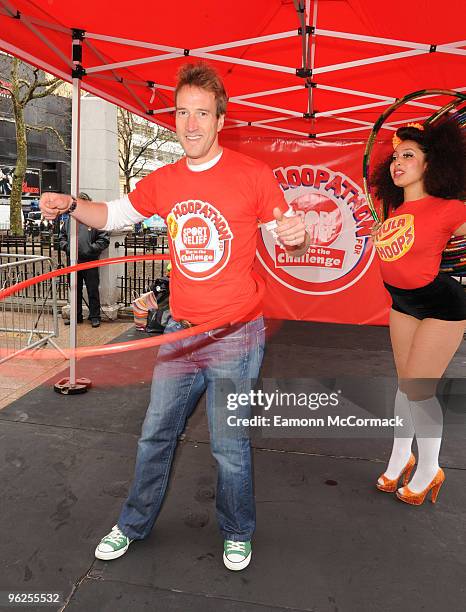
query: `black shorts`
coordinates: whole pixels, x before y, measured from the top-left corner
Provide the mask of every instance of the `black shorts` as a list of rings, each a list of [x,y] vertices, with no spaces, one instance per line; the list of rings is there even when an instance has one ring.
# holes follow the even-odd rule
[[[449,275],[441,273],[429,284],[419,288],[411,289],[402,289],[383,283],[391,296],[393,302],[392,306],[393,310],[409,315],[421,320],[427,318],[454,321],[466,320],[466,294],[465,287]]]

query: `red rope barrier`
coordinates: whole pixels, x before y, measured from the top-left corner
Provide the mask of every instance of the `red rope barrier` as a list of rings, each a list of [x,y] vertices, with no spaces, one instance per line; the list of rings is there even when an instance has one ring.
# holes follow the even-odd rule
[[[112,354],[122,351],[138,350],[174,342],[245,320],[249,314],[255,311],[262,300],[265,289],[265,283],[254,273],[258,288],[257,297],[253,304],[248,304],[247,308],[239,312],[232,321],[230,317],[220,317],[209,322],[168,334],[140,340],[136,340],[99,346],[85,346],[74,349],[62,349],[66,356],[79,358],[97,355],[105,355]],[[163,254],[156,255],[140,255],[119,257],[96,260],[62,268],[23,281],[0,291],[0,301],[5,298],[31,286],[47,280],[77,271],[119,263],[124,263],[147,260],[166,260],[170,259],[169,255]],[[47,359],[52,354],[57,355],[54,349],[46,350],[42,349],[40,354],[35,353],[35,359],[39,355],[41,359]],[[23,354],[18,356],[27,357]]]

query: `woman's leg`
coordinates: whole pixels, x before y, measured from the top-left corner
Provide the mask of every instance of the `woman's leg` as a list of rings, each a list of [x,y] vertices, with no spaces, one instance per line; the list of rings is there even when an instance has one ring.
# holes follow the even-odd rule
[[[414,317],[399,312],[392,309],[390,312],[390,318],[389,322],[390,336],[398,378],[401,379],[405,377],[405,371],[408,361],[413,341],[416,333],[422,321]]]
[[[393,445],[388,465],[384,475],[388,479],[394,479],[398,477],[408,461],[411,453],[412,442],[414,435],[414,428],[411,417],[411,412],[408,399],[404,392],[398,389],[395,397],[394,416],[400,418],[403,422],[403,427],[395,427]],[[391,309],[390,316],[390,335],[398,378],[402,378],[409,355],[414,336],[421,322],[415,318]],[[383,485],[383,480],[379,478],[379,483]]]
[[[461,343],[466,327],[466,321],[447,321],[427,318],[421,321],[412,341],[407,361],[401,378],[415,379],[432,378],[437,379],[441,378]]]
[[[408,358],[404,369],[401,387],[406,393],[409,399],[419,454],[416,472],[409,485],[409,489],[413,492],[418,493],[424,490],[433,479],[439,468],[438,460],[442,438],[443,420],[442,409],[435,395],[437,383],[444,373],[460,344],[463,338],[466,321],[444,321],[436,319],[424,319],[419,326],[414,336]]]

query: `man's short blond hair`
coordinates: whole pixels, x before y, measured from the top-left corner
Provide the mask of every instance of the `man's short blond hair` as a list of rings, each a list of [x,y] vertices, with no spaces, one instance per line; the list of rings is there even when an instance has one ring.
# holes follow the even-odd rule
[[[213,93],[215,97],[216,105],[216,112],[217,118],[225,114],[228,98],[222,80],[214,68],[205,62],[199,62],[195,64],[184,64],[178,71],[178,78],[175,93],[175,105],[177,96],[181,88],[185,86],[194,86]]]

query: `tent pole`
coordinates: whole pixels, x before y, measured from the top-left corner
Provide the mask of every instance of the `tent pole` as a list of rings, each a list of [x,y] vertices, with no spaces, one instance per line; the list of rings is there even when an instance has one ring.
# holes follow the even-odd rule
[[[147,85],[147,80],[124,78],[123,82],[127,84],[131,84],[143,86]],[[113,76],[101,74],[95,74],[93,78],[96,79],[111,81],[115,81],[116,80],[121,81],[122,76],[117,79]],[[161,84],[157,81],[157,88],[160,89],[170,91],[174,91],[175,87]]]
[[[151,110],[150,115],[154,116],[155,115],[171,112],[177,109],[176,108],[175,106],[170,106],[172,107],[168,107],[160,109],[155,110]]]
[[[302,112],[291,110],[273,106],[250,102],[243,100],[238,100],[234,97],[229,99],[229,103],[245,106],[271,111],[279,113],[283,115],[289,115],[293,117],[301,117],[302,119],[303,114]]]
[[[418,55],[429,54],[429,51],[421,50],[410,50],[410,51],[388,54],[380,56],[375,56],[361,60],[352,61],[343,63],[320,67],[314,70],[314,74],[319,74],[361,66],[388,61],[410,57]]]
[[[112,71],[112,74],[115,81],[120,82],[123,86],[133,98],[139,105],[144,112],[147,110],[147,105],[145,105],[138,95],[125,83],[123,77],[120,76],[116,71]],[[88,41],[85,41],[86,46],[103,62],[108,62],[107,58],[96,48],[94,44]]]
[[[386,38],[345,32],[322,29],[316,29],[316,35],[334,38],[339,38],[347,40],[351,40],[361,42],[366,42],[391,46],[396,46],[427,51],[428,52],[430,48],[430,44]]]
[[[241,46],[247,46],[260,43],[278,40],[295,37],[296,35],[296,30],[291,30],[273,34],[256,37],[234,41],[226,43],[221,43],[204,47],[200,47],[195,49],[197,51],[209,52],[213,51],[230,49]]]
[[[71,194],[76,197],[79,192],[80,137],[81,109],[81,80],[84,73],[82,62],[82,43],[85,33],[81,30],[73,30],[72,37],[72,135],[71,168]],[[62,379],[55,384],[54,388],[59,394],[70,395],[86,392],[91,383],[86,379],[77,379],[76,374],[77,321],[77,272],[71,272],[70,277],[70,341],[69,378]],[[70,215],[69,222],[69,232],[70,262],[71,266],[77,265],[78,257],[78,222]]]
[[[383,100],[390,104],[394,102],[395,98],[383,95],[356,90],[332,86],[321,84],[316,84],[316,88],[329,91],[357,96],[370,98],[374,99]],[[414,101],[410,101],[406,103],[414,106],[419,106],[436,110],[441,107],[434,105]],[[426,98],[434,96],[431,95],[427,95]]]
[[[87,74],[93,74],[104,71],[115,70],[115,69],[129,67],[146,64],[150,64],[161,61],[182,57],[184,53],[172,53],[170,54],[164,54],[155,56],[151,56],[137,59],[119,62],[108,64],[104,64],[91,67],[87,69]]]
[[[296,69],[297,68],[257,61],[247,60],[230,56],[212,53],[206,53],[195,50],[191,50],[189,54],[190,56],[219,61],[234,64],[241,65],[273,71],[286,73],[296,75]]]
[[[138,47],[170,53],[174,53],[183,55],[184,48],[151,43],[147,43],[147,42],[128,39],[90,32],[86,32],[86,39],[92,39],[106,42],[110,42],[125,45]]]
[[[316,37],[317,18],[318,8],[318,0],[314,0],[312,5],[313,11],[311,32],[308,44],[308,64],[311,70],[311,75],[313,74],[315,67]],[[315,120],[315,116],[312,114],[315,112],[314,99],[314,87],[308,87],[308,107],[307,112],[312,117],[311,122],[314,132]],[[311,0],[306,0],[306,24],[309,25],[311,17]]]
[[[145,114],[148,110],[147,105],[143,101],[128,85],[128,81],[121,76],[114,70],[112,70],[113,79],[121,84],[127,91],[132,98],[137,102]],[[156,88],[159,90],[167,89],[174,91],[173,87],[162,86],[155,82],[141,81],[140,84],[145,86],[149,86],[153,91],[165,105],[171,101],[159,91],[156,92]],[[96,48],[94,44],[88,41],[85,41],[86,46],[103,62],[108,62],[108,60],[102,52]],[[150,103],[152,103],[152,97]]]
[[[11,3],[6,0],[2,0],[2,3],[6,10],[11,13],[11,16],[20,20],[29,31],[51,50],[67,65],[71,67],[71,63],[68,57],[39,30],[35,26],[30,18],[23,13],[17,12],[15,7]],[[15,12],[17,16],[13,16]]]
[[[354,118],[342,117],[332,117],[332,119],[339,121],[358,124],[359,125],[369,126],[373,127],[373,123],[368,121],[360,120]]]
[[[342,130],[338,130],[326,132],[321,132],[316,134],[316,138],[320,138],[328,136],[337,135],[347,133],[362,131],[371,129],[370,125],[366,126],[360,127],[355,127]]]
[[[466,51],[465,49],[461,49],[447,45],[443,45],[441,46],[437,46],[436,51],[439,52],[448,54],[461,55],[466,55]]]
[[[274,127],[267,125],[256,124],[255,127],[274,131],[296,135],[304,137],[309,137],[309,134],[306,132],[298,131],[284,128]]]
[[[235,64],[242,65],[291,74],[295,74],[296,69],[291,67],[263,62],[248,60],[231,56],[222,55],[193,49],[188,51],[190,56],[220,61]],[[185,54],[183,49],[179,52],[159,55],[114,63],[95,66],[87,69],[87,74],[93,74],[104,71],[150,63],[172,59],[181,57]]]
[[[302,69],[304,70],[307,66],[307,45],[308,35],[306,26],[305,7],[305,3],[301,0],[294,0],[294,4],[298,19],[300,28],[300,32],[302,52]]]
[[[290,121],[290,117],[288,116],[284,116],[286,117],[282,117],[270,118],[251,122],[251,126],[257,125],[273,123],[280,122],[285,120]]]
[[[302,84],[288,87],[280,88],[269,90],[265,90],[257,92],[239,95],[235,96],[235,100],[243,100],[269,95],[273,95],[279,93],[285,93],[302,90],[304,87]]]
[[[345,32],[334,31],[322,29],[317,29],[316,32],[317,35],[348,40],[352,40],[358,42],[366,42],[391,46],[403,47],[412,49],[423,50],[427,53],[430,52],[430,44],[408,41],[363,35]],[[466,55],[466,50],[457,48],[466,45],[466,41],[456,41],[451,43],[445,43],[436,47],[436,51],[446,53],[462,55]]]
[[[235,96],[229,99],[231,103],[272,111],[296,117],[302,117],[303,113],[287,109],[256,103],[246,101],[242,99],[238,100]],[[316,113],[316,117],[321,116],[329,116],[336,113],[343,112],[348,112],[382,106],[389,103],[389,101],[385,100],[384,101],[374,102],[366,104],[320,112],[321,113]],[[160,112],[164,110],[163,108]]]
[[[170,54],[175,53],[183,56],[184,49],[180,47],[176,47],[123,38],[87,32],[85,38],[108,42],[154,50],[162,51]],[[220,43],[203,47],[196,48],[196,51],[200,51],[207,52],[220,50],[243,46],[287,38],[296,36],[296,30],[292,30],[250,38],[224,43]]]
[[[76,197],[79,192],[79,170],[80,148],[81,96],[81,77],[77,76],[77,71],[74,69],[72,81],[72,144],[71,167],[71,193]],[[74,352],[77,345],[77,273],[73,272],[70,276],[70,347],[71,351],[70,368],[70,385],[75,387],[76,381],[76,358]],[[77,264],[78,259],[78,228],[76,220],[70,216],[70,262],[72,266]],[[82,58],[82,40],[73,40],[73,57],[76,57],[76,53],[80,53]],[[81,65],[80,60],[74,63],[75,68]]]
[[[315,113],[315,118],[320,117],[331,116],[335,114],[346,112],[350,112],[383,106],[388,104],[388,101],[384,100],[384,101],[373,102],[365,104],[348,107],[341,108],[318,112]]]
[[[80,138],[80,107],[81,81],[77,78],[72,78],[72,148],[71,171],[71,193],[76,196],[79,192],[79,160]],[[70,346],[71,352],[70,363],[70,385],[74,387],[76,383],[76,362],[75,351],[77,343],[77,272],[72,272],[70,276]],[[76,265],[78,257],[78,229],[76,220],[70,216],[69,234],[70,246],[70,265]]]

